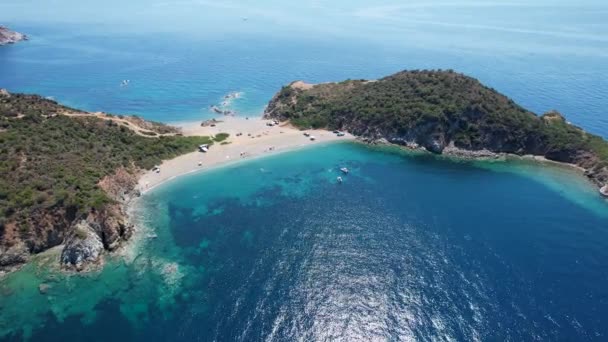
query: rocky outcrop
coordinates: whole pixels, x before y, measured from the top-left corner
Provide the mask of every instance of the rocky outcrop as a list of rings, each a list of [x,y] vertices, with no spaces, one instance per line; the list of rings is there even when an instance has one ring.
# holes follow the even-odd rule
[[[99,264],[104,247],[100,237],[96,231],[89,222],[83,220],[76,223],[72,228],[72,233],[67,239],[61,255],[61,262],[64,267],[80,271],[88,268],[92,265]]]
[[[20,242],[9,247],[7,246],[0,246],[0,274],[11,271],[17,268],[28,261],[30,257],[29,251],[27,247],[24,243]]]
[[[132,236],[133,225],[128,221],[125,208],[132,198],[140,195],[134,190],[137,183],[137,176],[138,172],[134,169],[119,168],[114,174],[103,178],[98,184],[116,203],[108,205],[99,210],[91,210],[85,218],[76,222],[70,230],[70,235],[65,241],[61,259],[62,267],[78,271],[86,270],[100,263],[104,251],[113,251]]]
[[[43,210],[34,213],[29,219],[35,229],[26,241],[19,238],[18,226],[13,224],[4,224],[0,233],[0,273],[13,271],[28,261],[31,254],[35,254],[59,245],[64,245],[60,260],[62,267],[71,270],[80,271],[87,270],[92,266],[100,264],[104,251],[115,251],[122,243],[130,238],[134,227],[128,220],[126,213],[126,206],[131,199],[140,195],[135,189],[138,177],[138,169],[130,169],[120,168],[112,175],[103,178],[98,185],[116,202],[106,205],[100,209],[94,209],[83,215],[78,215],[76,211],[69,208],[57,208],[51,211]]]
[[[7,28],[3,26],[0,26],[0,46],[4,45],[11,44],[21,41],[27,40],[29,38],[25,35],[17,32],[12,31]]]

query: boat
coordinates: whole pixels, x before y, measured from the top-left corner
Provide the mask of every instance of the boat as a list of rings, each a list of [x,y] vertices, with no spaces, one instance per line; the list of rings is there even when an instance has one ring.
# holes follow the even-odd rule
[[[342,177],[338,176],[337,179],[338,183],[342,183],[343,181]]]
[[[607,197],[608,197],[608,184],[607,184],[603,186],[599,191],[602,196]]]
[[[349,172],[348,168],[344,167],[340,168],[340,171],[345,174],[348,174]]]
[[[310,140],[313,141],[317,140],[316,139],[314,136],[310,136]]]
[[[345,136],[345,133],[341,132],[338,132],[337,135],[339,137]]]

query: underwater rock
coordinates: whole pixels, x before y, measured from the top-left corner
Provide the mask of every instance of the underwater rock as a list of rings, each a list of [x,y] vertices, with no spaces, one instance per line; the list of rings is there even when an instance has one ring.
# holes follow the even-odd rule
[[[41,294],[47,294],[48,290],[52,287],[50,285],[45,283],[41,283],[38,288],[39,288],[40,295]]]

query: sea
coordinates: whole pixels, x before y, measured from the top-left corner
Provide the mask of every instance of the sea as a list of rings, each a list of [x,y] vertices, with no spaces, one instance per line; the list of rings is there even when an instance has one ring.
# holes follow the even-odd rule
[[[71,341],[608,341],[608,203],[576,169],[510,158],[499,161],[468,161],[385,147],[343,142],[316,146],[179,177],[145,194],[129,209],[138,231],[119,254],[106,256],[104,268],[87,274],[67,274],[57,270],[57,249],[37,256],[33,262],[0,280],[0,341]],[[84,110],[137,115],[150,120],[178,124],[217,117],[210,108],[214,105],[237,112],[238,116],[259,117],[273,94],[294,79],[314,83],[356,79],[376,79],[405,69],[452,69],[474,77],[538,114],[554,109],[563,113],[569,122],[608,139],[608,3],[602,0],[477,1],[455,0],[408,1],[316,0],[294,3],[282,1],[137,0],[90,3],[74,0],[1,0],[0,24],[29,35],[30,41],[0,48],[0,88],[41,95]],[[340,185],[336,180],[343,166],[352,170]],[[239,94],[226,102],[227,94]]]

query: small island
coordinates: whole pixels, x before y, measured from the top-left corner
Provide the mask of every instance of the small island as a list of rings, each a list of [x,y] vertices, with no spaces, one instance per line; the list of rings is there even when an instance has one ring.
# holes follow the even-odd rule
[[[0,46],[9,44],[13,44],[22,41],[26,40],[29,38],[27,36],[21,33],[16,32],[12,31],[6,27],[2,26],[0,26]]]
[[[425,149],[433,153],[473,157],[487,157],[495,154],[532,155],[556,162],[572,164],[584,169],[585,175],[601,189],[608,181],[608,142],[571,124],[558,111],[552,111],[540,116],[520,106],[507,97],[481,84],[478,80],[450,70],[417,70],[400,72],[376,81],[360,80],[348,80],[343,82],[312,85],[298,81],[282,88],[271,100],[265,112],[265,118],[287,121],[300,128],[323,128],[331,130],[345,130],[365,141],[375,143],[381,142]]]

